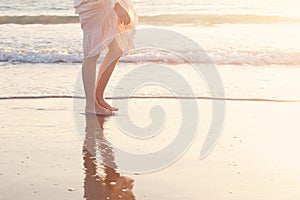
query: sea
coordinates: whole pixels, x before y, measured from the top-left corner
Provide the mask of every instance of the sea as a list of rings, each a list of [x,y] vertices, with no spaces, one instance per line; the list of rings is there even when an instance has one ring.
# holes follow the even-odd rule
[[[132,0],[139,18],[139,24],[138,29],[154,28],[178,33],[198,44],[220,71],[225,87],[228,96],[234,98],[300,99],[300,95],[295,91],[295,87],[298,83],[300,60],[300,0],[294,0],[199,0]],[[82,43],[82,31],[78,22],[78,15],[74,13],[73,1],[67,0],[0,0],[0,67],[3,85],[9,85],[7,90],[2,90],[2,98],[17,95],[48,94],[55,95],[72,93],[72,80],[67,81],[71,85],[67,91],[57,86],[58,90],[46,88],[38,89],[32,82],[32,87],[17,87],[18,83],[14,74],[19,74],[19,78],[29,78],[34,74],[38,76],[37,70],[45,73],[55,73],[52,71],[67,70],[80,66],[83,60]],[[165,62],[176,67],[184,64],[182,59],[172,56],[162,51],[158,53],[151,50],[137,53],[128,53],[121,58],[120,65],[128,66],[144,63],[158,63]],[[159,43],[172,43],[174,50],[184,56],[188,56],[192,63],[202,63],[207,61],[198,56],[190,46],[176,45],[176,41],[172,40],[167,41],[152,41]],[[25,75],[28,68],[36,70]],[[199,96],[207,96],[208,94],[199,92]],[[11,68],[15,69],[10,73],[5,72]],[[64,81],[56,83],[63,85]]]

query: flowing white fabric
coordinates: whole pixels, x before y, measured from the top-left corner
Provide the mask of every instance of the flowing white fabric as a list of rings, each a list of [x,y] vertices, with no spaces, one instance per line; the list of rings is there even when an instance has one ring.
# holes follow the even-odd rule
[[[101,51],[109,45],[114,38],[118,42],[119,46],[123,52],[127,51],[135,47],[132,40],[134,36],[137,23],[137,16],[134,9],[133,5],[130,0],[75,0],[74,2],[75,12],[79,14],[81,25],[83,32],[83,49],[85,58],[92,57],[99,55]],[[118,18],[114,9],[114,5],[118,2],[126,10],[129,15],[131,20],[130,24],[125,26],[124,24],[119,23]]]

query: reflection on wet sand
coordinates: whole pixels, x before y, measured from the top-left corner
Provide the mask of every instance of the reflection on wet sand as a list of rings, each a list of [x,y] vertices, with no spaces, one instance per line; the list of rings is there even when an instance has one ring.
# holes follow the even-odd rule
[[[114,153],[112,148],[109,142],[105,139],[103,126],[106,119],[102,116],[91,115],[86,115],[86,133],[83,148],[83,155],[85,171],[84,191],[84,198],[87,200],[107,200],[109,199],[114,200],[121,199],[130,200],[134,200],[135,197],[132,191],[133,187],[133,181],[130,177],[121,176],[116,170],[117,166],[115,162]],[[100,154],[103,163],[97,162],[98,154]],[[98,172],[103,170],[103,175]]]

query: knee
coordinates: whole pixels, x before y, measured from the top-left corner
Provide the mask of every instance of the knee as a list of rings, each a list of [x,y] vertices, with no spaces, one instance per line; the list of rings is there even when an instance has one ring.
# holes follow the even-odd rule
[[[111,50],[111,48],[108,53],[109,54],[110,54],[111,59],[115,61],[115,60],[119,60],[120,58],[123,54],[124,53],[120,50],[116,49]]]
[[[123,52],[116,41],[114,40],[109,47],[109,49],[108,53],[114,57],[114,58],[119,59],[123,54]]]

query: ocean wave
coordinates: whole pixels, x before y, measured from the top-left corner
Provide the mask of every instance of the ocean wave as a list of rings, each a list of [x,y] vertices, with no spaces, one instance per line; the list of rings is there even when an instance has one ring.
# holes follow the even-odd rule
[[[0,61],[5,62],[12,62],[17,63],[15,62],[26,63],[81,63],[83,58],[83,56],[77,53],[66,54],[52,53],[48,53],[28,52],[0,52]]]
[[[206,25],[225,24],[225,23],[232,24],[261,24],[284,23],[300,23],[300,19],[296,18],[291,18],[279,16],[253,15],[247,14],[245,15],[233,14],[174,14],[162,14],[164,15],[144,16],[139,16],[139,21],[141,24],[158,25],[163,25],[186,24]],[[0,16],[0,24],[58,24],[75,23],[79,23],[79,19],[78,16],[66,16],[44,15],[39,16]]]
[[[248,15],[228,14],[182,14],[174,15],[164,14],[166,15],[148,16],[142,16],[139,18],[141,22],[147,24],[162,25],[185,24],[211,25],[222,24],[262,24],[283,23],[299,23],[300,19],[290,18],[278,16],[272,16],[254,15],[246,14]]]
[[[79,17],[77,16],[52,16],[43,15],[39,16],[0,16],[0,24],[19,24],[23,25],[28,24],[62,24],[75,23],[79,23]]]
[[[208,59],[203,53],[205,52],[182,52],[181,57],[165,52],[146,52],[126,55],[121,58],[120,62],[135,63],[143,63],[148,62],[159,63],[178,64],[182,64],[187,62],[198,63],[210,63],[211,61],[219,65],[251,65],[255,66],[272,65],[300,65],[300,52],[289,52],[267,51],[256,52],[248,51],[212,51],[208,51],[208,54],[212,60]],[[23,63],[81,63],[84,55],[77,53],[62,54],[56,53],[48,53],[26,52],[0,52],[0,61],[4,62]],[[104,54],[100,56],[103,58]]]

